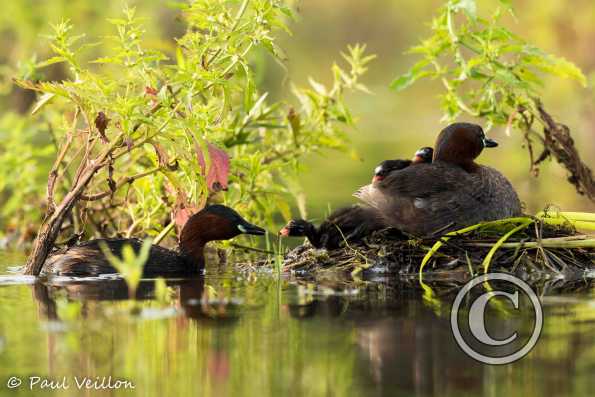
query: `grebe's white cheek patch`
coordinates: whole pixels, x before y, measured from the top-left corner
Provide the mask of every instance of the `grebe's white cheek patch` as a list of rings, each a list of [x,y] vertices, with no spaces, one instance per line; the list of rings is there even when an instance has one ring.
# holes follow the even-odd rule
[[[420,198],[415,198],[414,201],[414,206],[419,209],[422,209],[427,207],[427,200]]]
[[[243,225],[239,224],[240,225],[237,225],[238,230],[242,233],[246,233],[247,231],[247,230]]]
[[[377,174],[381,172],[382,168],[382,166],[378,166],[374,169],[374,173]]]

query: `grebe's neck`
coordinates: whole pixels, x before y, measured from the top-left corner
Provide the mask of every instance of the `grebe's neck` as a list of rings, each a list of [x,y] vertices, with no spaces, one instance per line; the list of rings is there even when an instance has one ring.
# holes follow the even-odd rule
[[[206,243],[201,241],[193,241],[192,244],[184,244],[181,242],[179,247],[180,253],[188,263],[189,265],[194,266],[200,269],[204,268],[205,264],[204,250]]]
[[[466,159],[468,160],[463,160],[455,162],[442,161],[442,162],[447,163],[454,164],[459,166],[469,173],[475,173],[479,172],[481,166],[472,160],[470,159]]]
[[[218,230],[218,218],[203,211],[200,211],[189,217],[181,231],[179,239],[179,251],[189,265],[201,269],[205,266],[204,250],[206,243],[215,239],[210,234],[213,230]]]

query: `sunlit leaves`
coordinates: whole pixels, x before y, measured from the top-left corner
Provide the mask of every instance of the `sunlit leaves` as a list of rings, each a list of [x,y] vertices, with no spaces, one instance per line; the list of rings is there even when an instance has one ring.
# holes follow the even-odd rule
[[[49,92],[42,95],[32,108],[31,113],[33,115],[38,112],[41,108],[54,98],[56,94],[54,93],[49,93]]]
[[[364,92],[369,93],[368,89],[363,84],[359,83],[361,76],[367,72],[367,67],[370,62],[376,58],[375,54],[370,55],[366,54],[366,45],[357,44],[353,46],[348,46],[348,53],[341,53],[341,55],[350,67],[350,71],[346,72],[341,68],[336,65],[333,65],[333,71],[335,74],[335,83],[333,87],[333,91],[340,89],[339,85],[343,85],[347,88]]]
[[[533,49],[529,54],[524,55],[523,59],[526,64],[530,65],[543,72],[555,75],[563,78],[567,78],[575,80],[583,86],[587,85],[586,77],[576,65],[569,61],[563,58],[544,53],[537,49]]]
[[[60,23],[52,26],[54,31],[54,34],[51,38],[50,46],[57,55],[58,59],[61,58],[70,64],[76,71],[80,68],[76,59],[76,53],[73,47],[78,41],[84,37],[84,35],[71,35],[68,33],[72,30],[72,26],[69,21],[63,21]]]
[[[398,77],[391,83],[391,87],[397,91],[405,89],[423,77],[439,78],[446,92],[440,96],[445,120],[452,121],[462,113],[487,118],[487,125],[509,123],[511,115],[521,117],[515,110],[519,105],[532,103],[531,99],[539,93],[543,86],[543,75],[548,74],[575,80],[584,86],[586,80],[580,69],[567,60],[550,55],[531,45],[499,23],[504,11],[512,13],[511,2],[502,0],[489,19],[478,18],[476,1],[472,0],[448,0],[431,23],[432,35],[411,48],[409,52],[421,55],[421,59],[405,73]]]
[[[125,280],[128,287],[130,296],[134,297],[142,275],[144,266],[148,259],[152,244],[152,240],[148,239],[143,241],[142,245],[138,253],[135,252],[131,245],[127,244],[124,245],[120,253],[115,253],[110,250],[109,246],[102,241],[100,243],[100,248],[109,262]]]
[[[16,82],[41,94],[36,110],[38,118],[49,120],[59,145],[68,132],[73,134],[73,145],[65,155],[59,171],[65,175],[75,173],[83,151],[96,158],[109,144],[116,147],[109,164],[96,173],[85,194],[91,196],[108,191],[101,203],[92,202],[81,208],[86,220],[85,230],[96,235],[157,235],[170,219],[179,225],[209,200],[222,201],[255,220],[272,222],[274,213],[281,212],[288,217],[288,200],[292,197],[286,185],[295,172],[302,156],[332,148],[344,148],[347,140],[343,129],[353,124],[354,118],[343,98],[347,91],[367,91],[360,79],[373,57],[365,53],[365,45],[349,47],[341,63],[332,65],[332,84],[322,85],[314,76],[307,88],[294,87],[295,103],[270,100],[267,93],[259,91],[254,78],[254,59],[265,49],[282,63],[283,54],[276,44],[277,35],[288,31],[286,23],[292,18],[291,9],[282,0],[195,0],[181,8],[188,30],[176,40],[168,60],[144,38],[144,27],[133,8],[125,7],[121,17],[110,19],[115,34],[101,38],[101,58],[88,63],[79,55],[88,43],[74,33],[84,27],[73,27],[67,22],[56,25],[50,40],[54,54],[44,61],[30,63],[39,68],[62,62],[69,67],[70,75],[62,81],[35,81],[30,77]],[[74,125],[56,115],[73,115],[76,108],[80,113]],[[70,182],[64,177],[62,189],[56,191],[58,201]],[[109,220],[101,208],[109,208]],[[127,183],[133,175],[143,175]],[[229,191],[216,193],[229,186]]]
[[[421,78],[432,74],[432,71],[425,69],[428,65],[430,61],[423,59],[415,64],[411,69],[404,74],[395,79],[389,86],[397,91],[403,90],[412,85],[416,81]]]

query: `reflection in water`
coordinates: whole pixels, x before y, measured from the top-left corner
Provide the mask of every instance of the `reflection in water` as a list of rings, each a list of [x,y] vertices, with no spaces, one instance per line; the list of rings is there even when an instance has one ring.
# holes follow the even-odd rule
[[[156,300],[153,280],[142,281],[136,293],[137,301],[129,301],[127,287],[122,280],[44,282],[27,285],[5,285],[0,288],[0,339],[5,347],[0,356],[0,376],[37,374],[54,378],[65,376],[110,376],[133,381],[140,395],[415,395],[516,395],[525,397],[535,395],[588,395],[593,389],[595,354],[595,295],[591,287],[579,294],[544,297],[545,323],[542,338],[533,351],[521,361],[508,366],[494,367],[479,364],[461,352],[451,335],[448,314],[452,296],[440,296],[440,305],[431,304],[421,299],[421,293],[386,283],[363,283],[355,289],[323,288],[319,285],[262,276],[246,279],[237,275],[167,281],[168,293],[165,300]],[[521,316],[505,323],[496,331],[505,334],[529,321]],[[492,313],[489,323],[498,325],[498,313]],[[68,389],[62,395],[79,395],[76,390]]]

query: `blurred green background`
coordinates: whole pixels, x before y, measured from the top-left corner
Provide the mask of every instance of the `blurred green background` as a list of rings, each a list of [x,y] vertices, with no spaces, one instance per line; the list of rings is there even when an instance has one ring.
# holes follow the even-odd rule
[[[340,53],[348,44],[366,43],[370,53],[377,54],[364,80],[373,95],[355,94],[349,100],[359,128],[349,132],[354,150],[346,153],[328,153],[323,156],[310,156],[302,181],[310,219],[320,217],[330,209],[356,201],[350,196],[357,188],[370,180],[373,168],[384,158],[409,158],[417,148],[433,144],[434,136],[443,128],[437,95],[443,89],[437,81],[421,81],[399,94],[387,88],[393,78],[407,70],[416,59],[403,52],[429,33],[428,24],[442,1],[388,0],[305,0],[295,3],[298,18],[291,26],[294,35],[284,35],[280,42],[287,55],[286,67],[282,67],[265,55],[254,60],[262,90],[270,91],[272,98],[289,98],[291,83],[304,84],[309,75],[324,83],[331,81],[330,64],[340,61]],[[511,30],[547,52],[565,57],[578,65],[589,78],[589,87],[583,88],[574,82],[553,78],[546,79],[542,100],[552,114],[570,127],[583,159],[591,168],[595,168],[595,90],[595,52],[592,47],[595,40],[595,3],[591,0],[576,0],[570,3],[553,0],[514,0],[516,18],[505,18]],[[0,137],[6,136],[6,129],[13,129],[20,114],[26,117],[33,99],[32,95],[14,87],[11,80],[15,73],[26,73],[34,53],[39,61],[50,55],[46,40],[42,36],[50,31],[50,25],[68,17],[73,23],[77,33],[84,33],[92,40],[112,33],[106,18],[120,16],[122,0],[90,1],[57,0],[45,1],[22,0],[6,3],[0,16]],[[488,134],[500,142],[500,148],[483,153],[479,162],[496,167],[512,180],[530,214],[552,203],[566,210],[595,211],[595,206],[585,198],[577,195],[572,185],[566,182],[566,171],[554,162],[545,162],[537,179],[529,174],[529,160],[520,133],[505,134],[503,128],[495,128]],[[129,1],[146,20],[145,24],[151,45],[171,55],[173,39],[184,31],[178,10],[169,3],[153,0]],[[46,179],[50,163],[34,164],[20,171],[34,174],[36,178]],[[31,132],[31,141],[40,147],[51,143],[43,133]],[[65,73],[58,67],[48,68],[46,77],[60,79]],[[478,1],[479,11],[490,12],[494,1]],[[28,153],[17,153],[25,163]],[[101,52],[101,48],[91,48],[91,52]]]

